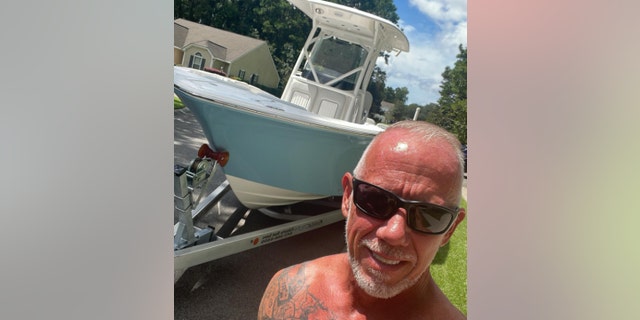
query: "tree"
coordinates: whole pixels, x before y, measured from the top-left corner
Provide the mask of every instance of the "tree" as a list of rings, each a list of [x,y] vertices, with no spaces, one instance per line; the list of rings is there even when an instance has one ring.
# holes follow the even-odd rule
[[[467,99],[467,49],[460,45],[459,46],[460,53],[456,56],[457,60],[454,65],[453,70],[447,66],[442,74],[443,80],[440,86],[441,88],[440,92],[441,96],[438,102],[441,106],[450,105],[456,101]]]
[[[371,0],[367,1],[355,0],[334,0],[334,2],[347,6],[359,9],[359,10],[367,12],[383,18],[397,24],[399,17],[397,13],[397,8],[392,0]]]
[[[385,116],[389,124],[399,121],[413,118],[413,114],[410,109],[409,110],[405,104],[409,93],[408,88],[404,87],[395,88],[389,87],[384,88],[384,100],[394,104],[394,107],[390,110],[389,110]],[[415,111],[415,107],[413,110]]]
[[[440,97],[438,101],[439,107],[427,116],[428,121],[432,122],[455,134],[463,145],[467,143],[467,49],[460,45],[458,50],[460,50],[453,68],[447,66],[442,74],[443,80],[440,86]]]
[[[259,0],[259,5],[254,8],[254,12],[256,16],[254,24],[258,30],[258,38],[263,39],[268,41],[270,50],[281,79],[279,87],[284,88],[292,71],[298,56],[311,29],[311,20],[301,11],[296,9],[286,1]]]
[[[376,114],[380,116],[385,115],[381,108],[381,104],[385,99],[384,95],[384,91],[386,79],[386,72],[385,72],[377,66],[375,66],[373,71],[371,80],[368,85],[367,89],[372,95],[372,105],[369,112],[369,117],[374,118]]]

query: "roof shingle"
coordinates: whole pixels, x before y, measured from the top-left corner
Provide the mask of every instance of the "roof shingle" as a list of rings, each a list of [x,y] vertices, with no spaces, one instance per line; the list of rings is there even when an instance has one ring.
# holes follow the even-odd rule
[[[176,19],[174,22],[174,44],[176,47],[183,48],[191,44],[194,44],[206,47],[213,53],[216,58],[228,61],[232,61],[245,54],[266,43],[265,41],[241,35],[227,31],[196,23],[185,19]]]

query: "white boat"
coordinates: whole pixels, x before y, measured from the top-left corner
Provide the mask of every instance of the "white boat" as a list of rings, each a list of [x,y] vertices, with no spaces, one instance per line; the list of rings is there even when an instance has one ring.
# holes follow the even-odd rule
[[[389,21],[357,9],[319,0],[288,0],[313,20],[312,29],[280,99],[246,83],[199,70],[174,66],[174,91],[199,122],[211,147],[216,150],[229,152],[229,161],[223,169],[233,191],[241,203],[249,209],[283,205],[342,194],[341,176],[354,168],[364,149],[373,137],[384,130],[366,118],[373,99],[366,89],[380,52],[400,52],[409,50],[408,40],[398,27]]]

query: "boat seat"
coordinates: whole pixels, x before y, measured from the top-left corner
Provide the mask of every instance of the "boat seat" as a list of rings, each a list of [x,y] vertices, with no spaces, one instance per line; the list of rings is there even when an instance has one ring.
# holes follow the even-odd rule
[[[317,88],[318,93],[316,97],[315,103],[310,107],[309,111],[317,114],[333,118],[347,120],[343,118],[347,115],[344,111],[344,107],[347,101],[346,96],[342,94],[326,89],[322,88]]]
[[[332,90],[315,86],[315,85],[301,81],[293,78],[287,86],[291,89],[283,95],[283,100],[288,101],[304,108],[310,112],[324,116],[347,121],[353,121],[352,110],[345,110],[344,106],[349,104],[351,97]]]
[[[290,93],[285,96],[283,96],[283,100],[288,101],[292,103],[302,107],[309,111],[310,107],[310,102],[314,100],[317,93],[317,89],[315,86],[311,86],[305,83],[295,80],[293,80],[290,85],[291,87]]]

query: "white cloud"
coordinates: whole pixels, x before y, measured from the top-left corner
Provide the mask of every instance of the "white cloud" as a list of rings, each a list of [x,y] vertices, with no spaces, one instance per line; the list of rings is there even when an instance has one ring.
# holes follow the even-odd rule
[[[467,4],[466,0],[410,0],[410,4],[429,17],[436,21],[466,21],[467,17]]]
[[[467,22],[463,21],[450,26],[446,31],[442,33],[442,43],[448,47],[453,47],[457,48],[462,43],[466,48],[467,42]],[[456,48],[455,52],[457,55],[458,51]]]
[[[447,66],[453,66],[456,60],[456,56],[459,52],[458,46],[462,44],[466,47],[467,41],[466,0],[439,1],[427,0],[410,0],[411,4],[415,6],[437,25],[436,31],[427,33],[401,20],[399,23],[410,43],[410,52],[391,57],[388,65],[384,65],[384,60],[378,61],[378,65],[387,73],[387,87],[406,87],[410,90],[407,104],[414,103],[422,105],[438,101],[439,95],[439,86],[442,80],[441,74]]]
[[[383,70],[387,72],[387,86],[392,87],[407,87],[409,90],[409,95],[407,103],[417,103],[422,105],[431,102],[436,102],[439,97],[439,85],[442,79],[441,75],[447,62],[445,57],[432,40],[426,39],[420,39],[423,41],[416,41],[418,38],[408,35],[411,46],[409,53],[401,53],[398,57],[394,56],[389,60],[389,65],[379,64]]]

